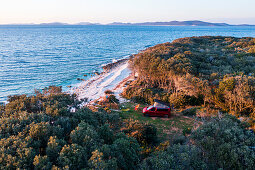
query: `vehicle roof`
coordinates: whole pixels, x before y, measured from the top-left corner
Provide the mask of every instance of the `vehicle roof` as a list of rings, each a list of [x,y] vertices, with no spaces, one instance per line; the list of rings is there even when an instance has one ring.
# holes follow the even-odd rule
[[[157,99],[154,99],[154,102],[161,104],[161,105],[170,106],[170,104]]]

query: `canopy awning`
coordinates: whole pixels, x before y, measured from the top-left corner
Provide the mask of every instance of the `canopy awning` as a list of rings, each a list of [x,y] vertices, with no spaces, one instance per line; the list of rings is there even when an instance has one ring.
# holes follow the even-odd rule
[[[170,107],[169,103],[164,102],[160,100],[154,99],[154,105],[152,106],[156,107],[165,108],[169,108]]]

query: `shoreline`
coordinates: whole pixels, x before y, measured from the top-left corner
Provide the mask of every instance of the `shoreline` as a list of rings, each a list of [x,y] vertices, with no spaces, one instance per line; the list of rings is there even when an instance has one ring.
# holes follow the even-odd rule
[[[129,80],[131,76],[132,72],[131,71],[128,67],[129,67],[128,61],[132,55],[126,57],[107,64],[100,66],[103,70],[102,72],[98,72],[88,73],[92,75],[89,79],[86,80],[78,78],[81,82],[74,84],[70,84],[65,87],[69,88],[65,90],[62,92],[69,94],[77,94],[79,100],[82,100],[88,98],[88,102],[85,102],[84,105],[86,105],[90,103],[94,103],[90,101],[101,99],[100,98],[104,95],[104,90],[109,90],[113,91],[117,98],[120,98],[119,95],[121,92],[119,91],[125,83],[123,84],[124,80],[128,79]],[[111,75],[115,72],[119,73],[120,74],[115,74],[115,78],[112,80],[115,82],[111,83],[108,79],[108,85],[103,81],[107,81],[107,77],[112,79]],[[97,88],[96,89],[95,84],[99,84],[102,87],[99,83],[101,82],[106,84],[106,86],[102,88]],[[8,104],[7,98],[6,100],[0,101],[0,105],[4,105]],[[87,96],[93,92],[93,91],[96,92],[91,97]],[[92,90],[88,95],[86,95],[86,91],[90,90],[88,89]],[[97,89],[101,89],[100,93],[94,91],[97,91],[96,90]],[[97,98],[93,97],[98,93]],[[33,93],[30,93],[26,95],[33,95]],[[90,89],[93,88],[95,89]]]
[[[124,58],[117,60],[114,62],[108,63],[104,65],[102,65],[102,68],[104,71],[105,72],[111,71],[113,69],[124,63],[129,61],[129,60],[132,55],[130,56],[128,56]]]
[[[112,63],[110,63],[102,67],[104,71],[85,81],[83,81],[76,86],[69,89],[67,92],[71,94],[76,94],[79,100],[84,100],[82,104],[82,106],[92,105],[93,104],[97,101],[101,99],[105,96],[105,92],[106,90],[110,90],[114,92],[115,96],[121,101],[119,102],[126,100],[119,97],[122,92],[126,82],[132,79],[132,72],[129,68],[129,58],[125,58]]]

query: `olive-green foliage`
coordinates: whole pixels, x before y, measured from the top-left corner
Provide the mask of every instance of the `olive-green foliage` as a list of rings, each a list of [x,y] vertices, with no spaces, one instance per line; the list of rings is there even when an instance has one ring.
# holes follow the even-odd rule
[[[49,88],[45,88],[42,92],[38,91],[36,91],[36,95],[34,96],[20,95],[9,96],[9,100],[8,98],[9,103],[6,105],[5,112],[6,115],[11,114],[18,112],[25,111],[29,113],[36,113],[43,112],[51,116],[55,116],[68,114],[67,109],[68,111],[68,106],[71,105],[76,104],[74,95],[71,96],[67,94],[61,93],[62,89],[61,87],[51,86]]]
[[[67,166],[71,169],[78,169],[85,168],[87,165],[87,159],[86,148],[83,147],[76,144],[73,144],[69,145],[65,145],[62,149],[59,154],[58,163],[61,167],[65,167]]]
[[[143,142],[144,140],[147,145],[156,145],[158,142],[157,130],[155,126],[153,125],[146,124],[146,126],[145,124],[141,130],[142,136],[141,135],[142,139],[141,139]]]
[[[139,145],[135,139],[131,138],[119,138],[121,139],[117,139],[112,145],[111,149],[117,160],[118,166],[123,169],[136,169],[136,165],[140,162],[139,155],[140,148]]]
[[[99,139],[100,139],[94,127],[84,122],[82,122],[75,128],[76,129],[71,132],[70,137],[72,141],[72,143],[75,143],[80,145],[88,149],[88,153],[90,153],[95,150],[98,145],[99,145],[100,141]]]
[[[86,108],[80,108],[76,96],[63,93],[61,87],[51,86],[40,91],[36,91],[34,96],[22,95],[9,96],[7,106],[0,106],[0,169],[115,169],[165,169],[253,169],[255,160],[255,140],[254,133],[246,130],[247,125],[232,117],[219,118],[203,125],[188,136],[192,129],[187,129],[183,132],[186,136],[174,142],[183,145],[171,145],[166,150],[167,145],[158,152],[146,155],[151,157],[146,158],[141,148],[157,147],[158,142],[157,129],[153,125],[142,124],[137,121],[123,122],[117,113],[107,113],[103,111],[93,112]],[[215,37],[205,36],[179,39],[169,43],[161,44],[146,50],[134,56],[131,60],[131,66],[133,70],[139,73],[139,77],[124,90],[123,95],[128,98],[146,103],[152,103],[155,98],[173,104],[176,108],[188,105],[203,105],[213,106],[236,116],[246,116],[255,130],[255,80],[254,76],[255,70],[255,38]],[[70,113],[71,107],[76,108],[76,112]],[[110,102],[118,102],[113,96]]]
[[[229,77],[225,76],[219,83],[219,85],[217,89],[215,89],[215,93],[214,100],[217,106],[221,108],[225,111],[239,115],[253,116],[250,114],[255,112],[255,104],[254,106],[255,98],[255,77],[249,76],[241,76]]]
[[[106,124],[102,126],[98,129],[98,133],[100,137],[101,135],[101,137],[104,141],[105,144],[112,144],[114,140],[113,135],[114,137],[114,133],[113,130],[108,126],[110,125]]]
[[[138,141],[141,146],[154,146],[159,143],[158,142],[159,140],[157,134],[157,130],[155,126],[153,125],[140,123],[140,122],[132,120],[127,120],[125,126],[120,130],[126,134],[131,137],[133,137]]]
[[[0,149],[0,154],[1,152],[0,159],[0,165],[1,169],[6,169],[4,168],[11,169],[19,168],[23,169],[27,169],[33,166],[33,160],[36,154],[35,150],[29,146],[32,141],[32,140],[29,136],[25,138],[21,135],[14,136],[14,135],[7,138],[1,138],[0,143],[1,148]]]
[[[45,156],[36,155],[34,158],[33,165],[34,163],[35,169],[50,169],[52,167],[51,163],[48,158],[49,157]]]
[[[186,116],[192,116],[196,115],[196,112],[197,108],[195,107],[191,107],[193,108],[189,108],[182,111],[181,113]]]
[[[119,168],[124,169],[136,169],[137,166],[140,161],[140,156],[139,151],[140,153],[140,147],[137,141],[133,138],[127,137],[122,135],[114,141],[112,145],[104,145],[102,148],[102,152],[103,154],[106,158],[110,156],[116,158],[117,164]]]
[[[175,40],[171,43],[164,43],[151,47],[133,57],[132,61],[133,65],[132,68],[139,73],[139,79],[150,79],[155,84],[160,85],[165,83],[172,84],[167,77],[171,75],[177,75],[189,73],[208,77],[211,73],[217,72],[221,75],[227,74],[231,72],[235,72],[254,73],[254,58],[253,53],[248,53],[255,47],[254,42],[254,38],[244,38],[224,37],[203,36],[199,37],[192,37],[182,38]]]
[[[193,131],[190,137],[184,137],[179,141],[174,142],[181,144],[169,146],[165,151],[156,152],[149,157],[143,160],[143,161],[140,165],[140,169],[201,169],[254,169],[255,159],[255,152],[254,148],[255,144],[255,134],[247,129],[247,124],[240,121],[233,116],[227,115],[221,118],[217,117],[199,127],[197,130]],[[187,138],[192,142],[184,142]]]
[[[54,165],[55,164],[58,157],[59,153],[64,145],[66,144],[65,140],[61,139],[59,139],[55,136],[51,136],[48,141],[46,151],[46,155],[48,156],[50,163],[51,161]]]
[[[165,151],[162,151],[158,153],[157,153],[150,157],[144,160],[140,166],[140,169],[149,170],[158,170],[179,169],[208,169],[208,165],[204,160],[202,151],[197,147],[196,146],[182,145],[174,145],[170,147]]]
[[[255,134],[252,132],[245,129],[247,125],[239,120],[232,116],[228,115],[223,118],[215,118],[212,122],[207,123],[200,127],[194,132],[193,132],[191,137],[199,148],[203,150],[205,157],[218,168],[231,169],[254,169],[255,163],[255,152],[254,148],[255,144]]]
[[[123,92],[123,96],[136,102],[143,102],[150,103],[155,99],[159,99],[172,104],[177,108],[182,108],[188,105],[195,106],[201,105],[218,109],[222,111],[231,113],[232,115],[248,117],[253,129],[255,129],[255,94],[255,76],[255,55],[254,51],[255,47],[254,38],[248,37],[241,38],[213,36],[202,36],[200,37],[192,37],[182,38],[175,40],[171,43],[160,44],[149,48],[133,56],[130,60],[131,67],[134,72],[138,73],[138,78],[130,84]]]
[[[143,169],[205,169],[209,168],[213,169],[217,168],[234,169],[252,169],[254,166],[255,154],[254,152],[255,138],[253,133],[246,130],[247,124],[242,123],[233,117],[227,117],[220,119],[216,119],[209,123],[206,123],[191,134],[192,144],[188,142],[188,136],[174,143],[187,144],[170,146],[168,149],[144,155],[141,148],[157,147],[158,142],[157,131],[154,125],[142,124],[137,121],[133,121],[121,122],[118,115],[101,112],[92,112],[86,108],[80,109],[77,107],[76,113],[71,113],[67,105],[64,114],[51,115],[47,113],[42,105],[39,112],[38,106],[29,105],[37,109],[32,113],[30,109],[17,109],[18,102],[12,98],[2,112],[0,120],[1,125],[0,130],[0,169],[49,169],[53,168],[86,169],[136,169],[139,167]],[[63,93],[58,92],[57,94],[41,93],[38,98],[35,96],[26,96],[21,99],[17,97],[18,101],[35,99],[39,101],[43,98],[45,103],[51,103],[51,100],[57,100],[64,101],[75,107],[78,102],[67,101],[69,100],[75,100]],[[230,82],[221,87],[229,89],[235,88]],[[53,96],[58,94],[58,98]]]
[[[140,160],[140,146],[135,138],[119,133],[123,125],[118,114],[114,113],[107,113],[102,111],[98,112],[93,112],[86,108],[79,108],[79,102],[75,97],[61,92],[61,88],[53,86],[43,90],[42,92],[36,91],[36,95],[32,96],[22,95],[9,97],[9,102],[6,106],[1,107],[0,124],[0,169],[58,169],[83,169],[95,168],[110,169],[136,169]],[[70,107],[76,108],[76,112],[70,113]],[[111,149],[105,153],[107,147]],[[148,139],[152,138],[148,135]]]
[[[119,101],[116,97],[115,95],[111,95],[106,99],[109,100],[110,103],[119,103]]]

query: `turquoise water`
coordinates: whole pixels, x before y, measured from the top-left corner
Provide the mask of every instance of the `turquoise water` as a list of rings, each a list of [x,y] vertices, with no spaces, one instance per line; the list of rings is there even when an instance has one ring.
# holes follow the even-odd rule
[[[46,86],[53,85],[62,85],[65,90],[66,86],[78,83],[77,78],[83,78],[83,75],[87,73],[100,70],[102,65],[111,62],[115,59],[119,59],[142,50],[147,47],[166,42],[170,42],[175,39],[184,37],[208,35],[233,36],[240,37],[255,37],[255,27],[196,27],[180,26],[176,27],[172,26],[0,26],[0,101],[5,101],[8,95],[31,93],[36,89],[40,89]]]

